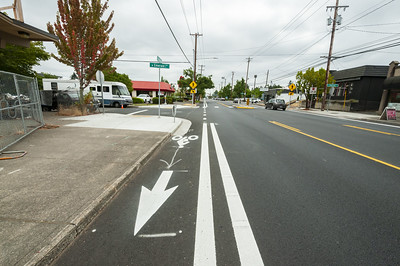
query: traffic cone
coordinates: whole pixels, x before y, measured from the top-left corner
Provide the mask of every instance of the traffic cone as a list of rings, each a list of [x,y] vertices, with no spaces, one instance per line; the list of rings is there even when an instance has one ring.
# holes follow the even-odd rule
[[[122,110],[124,107],[122,103],[121,108]]]

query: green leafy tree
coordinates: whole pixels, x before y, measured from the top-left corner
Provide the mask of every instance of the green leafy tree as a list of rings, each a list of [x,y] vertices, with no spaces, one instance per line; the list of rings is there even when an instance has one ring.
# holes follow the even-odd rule
[[[245,90],[246,85],[243,77],[240,81],[236,81],[236,84],[233,89],[233,98],[243,98],[243,94]],[[247,92],[246,93],[247,95]]]
[[[229,84],[225,86],[218,92],[218,96],[222,98],[231,98],[231,84]]]
[[[23,47],[10,44],[7,44],[5,48],[0,49],[0,70],[19,74],[29,76],[35,76],[35,72],[32,68],[36,65],[39,65],[42,60],[50,60],[50,55],[46,52],[42,42],[31,42],[29,47]]]
[[[168,80],[166,80],[162,75],[161,78],[161,82],[164,82],[169,84]]]
[[[318,95],[322,94],[323,89],[325,82],[325,77],[326,73],[325,69],[321,68],[317,71],[314,70],[314,68],[310,68],[305,71],[306,72],[299,71],[296,76],[296,87],[301,91],[304,93],[308,94],[308,92],[311,87],[316,87],[320,89],[317,91]],[[334,80],[331,74],[330,76],[329,74],[328,83],[334,83]]]
[[[131,93],[133,89],[132,86],[132,82],[128,75],[126,74],[122,74],[117,72],[115,67],[112,67],[108,69],[103,71],[105,79],[105,81],[114,81],[124,83],[127,87],[130,93]]]
[[[114,12],[112,11],[106,20],[101,20],[108,6],[108,0],[103,4],[98,0],[58,0],[58,11],[54,25],[48,23],[47,26],[49,32],[59,37],[59,41],[55,43],[59,56],[52,54],[55,59],[69,66],[73,67],[80,83],[81,102],[83,99],[83,91],[94,77],[97,70],[104,70],[112,67],[112,62],[123,54],[123,52],[119,52],[115,45],[115,38],[109,43],[109,36],[115,24],[111,23]]]
[[[261,98],[261,97],[263,93],[264,92],[260,91],[260,88],[256,87],[258,88],[253,89],[252,94],[253,97],[256,98]]]
[[[212,80],[212,76],[203,76],[199,74],[196,74],[197,94],[202,96],[204,99],[205,95],[205,90],[208,89],[214,88],[214,84]],[[184,89],[187,92],[190,88],[189,84],[193,81],[193,71],[190,67],[189,69],[185,69],[183,72],[183,78],[180,78],[177,82],[180,88]]]

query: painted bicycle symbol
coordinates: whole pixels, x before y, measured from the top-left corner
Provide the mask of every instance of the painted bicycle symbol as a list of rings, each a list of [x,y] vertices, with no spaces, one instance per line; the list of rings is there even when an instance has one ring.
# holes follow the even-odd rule
[[[179,148],[183,148],[186,145],[190,143],[190,141],[193,141],[198,139],[199,137],[197,135],[185,136],[186,137],[180,136],[179,135],[177,136],[172,137],[172,140],[177,141]]]

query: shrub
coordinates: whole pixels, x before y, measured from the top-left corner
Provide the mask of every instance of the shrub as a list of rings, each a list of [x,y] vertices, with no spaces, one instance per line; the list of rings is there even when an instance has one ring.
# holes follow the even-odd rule
[[[132,99],[134,104],[136,103],[137,104],[144,103],[144,100],[140,98],[133,97]]]
[[[167,96],[166,98],[167,104],[173,104],[174,100],[173,97]],[[159,97],[154,97],[152,98],[153,104],[158,104],[159,102]],[[164,104],[165,102],[165,97],[161,97],[161,104]]]

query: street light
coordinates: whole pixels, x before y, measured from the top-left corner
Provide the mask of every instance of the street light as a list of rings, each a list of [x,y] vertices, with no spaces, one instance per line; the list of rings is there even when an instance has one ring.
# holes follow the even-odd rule
[[[222,77],[220,78],[224,80],[224,88],[226,85],[226,78],[224,77]]]

